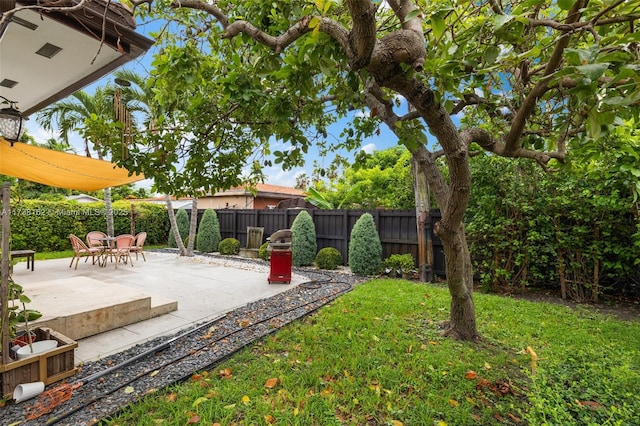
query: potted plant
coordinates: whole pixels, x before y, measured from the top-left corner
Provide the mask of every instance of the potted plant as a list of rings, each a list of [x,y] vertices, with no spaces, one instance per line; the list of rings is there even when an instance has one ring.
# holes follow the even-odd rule
[[[35,339],[35,334],[29,328],[29,322],[36,320],[42,316],[40,312],[35,310],[26,308],[26,304],[32,302],[24,292],[23,287],[15,282],[9,277],[8,299],[9,303],[6,320],[8,321],[9,339],[12,346],[16,345],[23,346],[32,343]],[[24,330],[19,330],[20,325],[24,323]]]

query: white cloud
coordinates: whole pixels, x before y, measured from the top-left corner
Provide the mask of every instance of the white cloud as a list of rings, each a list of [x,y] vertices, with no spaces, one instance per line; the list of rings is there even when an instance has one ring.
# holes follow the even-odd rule
[[[376,145],[374,143],[370,143],[363,146],[362,146],[361,150],[368,154],[372,154],[376,149]]]
[[[264,170],[265,176],[265,182],[269,184],[284,186],[289,187],[295,187],[297,177],[305,172],[309,176],[312,174],[309,171],[299,168],[288,170],[283,170],[278,167],[269,167]]]

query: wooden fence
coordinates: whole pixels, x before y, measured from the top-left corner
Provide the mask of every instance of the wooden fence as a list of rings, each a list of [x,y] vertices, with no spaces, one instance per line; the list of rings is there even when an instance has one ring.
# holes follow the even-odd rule
[[[393,254],[401,254],[410,253],[417,260],[418,252],[416,216],[415,210],[335,210],[313,209],[307,210],[313,219],[315,226],[318,250],[327,247],[333,247],[340,251],[345,262],[348,260],[348,248],[351,231],[358,218],[364,213],[369,213],[373,216],[382,245],[384,259]],[[222,238],[235,238],[240,241],[242,247],[246,247],[247,237],[247,227],[264,227],[264,240],[279,229],[290,229],[300,209],[247,210],[231,209],[220,209],[216,211],[220,224]],[[444,277],[445,273],[445,266],[444,255],[441,241],[432,234],[434,261],[433,269],[435,274]],[[437,221],[441,214],[437,211],[431,211],[431,223]],[[199,218],[203,214],[204,210],[199,210]]]

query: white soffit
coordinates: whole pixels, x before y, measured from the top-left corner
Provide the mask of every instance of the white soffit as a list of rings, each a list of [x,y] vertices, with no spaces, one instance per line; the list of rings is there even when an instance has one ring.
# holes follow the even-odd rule
[[[101,44],[99,39],[77,31],[36,12],[23,9],[14,15],[19,18],[11,22],[0,40],[0,95],[17,102],[20,111],[28,111],[65,88],[93,73],[98,72],[109,63],[119,58],[121,54],[106,44]],[[47,43],[62,49],[50,58],[35,53]],[[12,88],[1,86],[2,82],[9,80],[17,82]],[[26,28],[25,23],[31,28]]]

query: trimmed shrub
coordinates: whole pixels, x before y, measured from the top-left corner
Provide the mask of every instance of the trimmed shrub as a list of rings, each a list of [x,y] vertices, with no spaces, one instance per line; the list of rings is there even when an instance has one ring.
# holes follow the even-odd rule
[[[267,261],[270,259],[270,251],[267,250],[268,244],[270,243],[266,242],[259,248],[258,254],[261,259]]]
[[[349,265],[353,273],[360,275],[367,276],[379,274],[382,268],[382,247],[373,217],[370,213],[364,213],[356,222],[351,233],[349,245]]]
[[[178,229],[179,234],[185,245],[186,243],[185,239],[188,237],[189,231],[189,217],[184,207],[177,210],[175,217]],[[168,246],[173,248],[178,247],[173,232],[170,228],[168,239]]]
[[[390,256],[384,260],[384,265],[389,271],[392,275],[396,275],[400,276],[402,273],[406,273],[411,271],[415,269],[415,263],[414,259],[412,255],[408,253],[404,254],[394,254]]]
[[[214,209],[209,208],[205,210],[199,225],[198,232],[196,238],[196,249],[201,252],[207,253],[216,252],[220,243],[221,239],[220,227],[217,215]]]
[[[292,264],[295,266],[308,266],[313,264],[317,253],[317,247],[315,226],[310,214],[304,210],[298,214],[294,220],[291,228],[292,234],[292,243],[291,247],[292,253]]]
[[[240,243],[237,239],[233,238],[226,238],[220,242],[219,246],[219,250],[220,254],[225,255],[235,255],[239,254],[240,250]]]
[[[338,269],[342,265],[343,261],[341,253],[336,249],[332,247],[325,247],[318,252],[315,261],[316,265],[319,269],[332,270]]]

